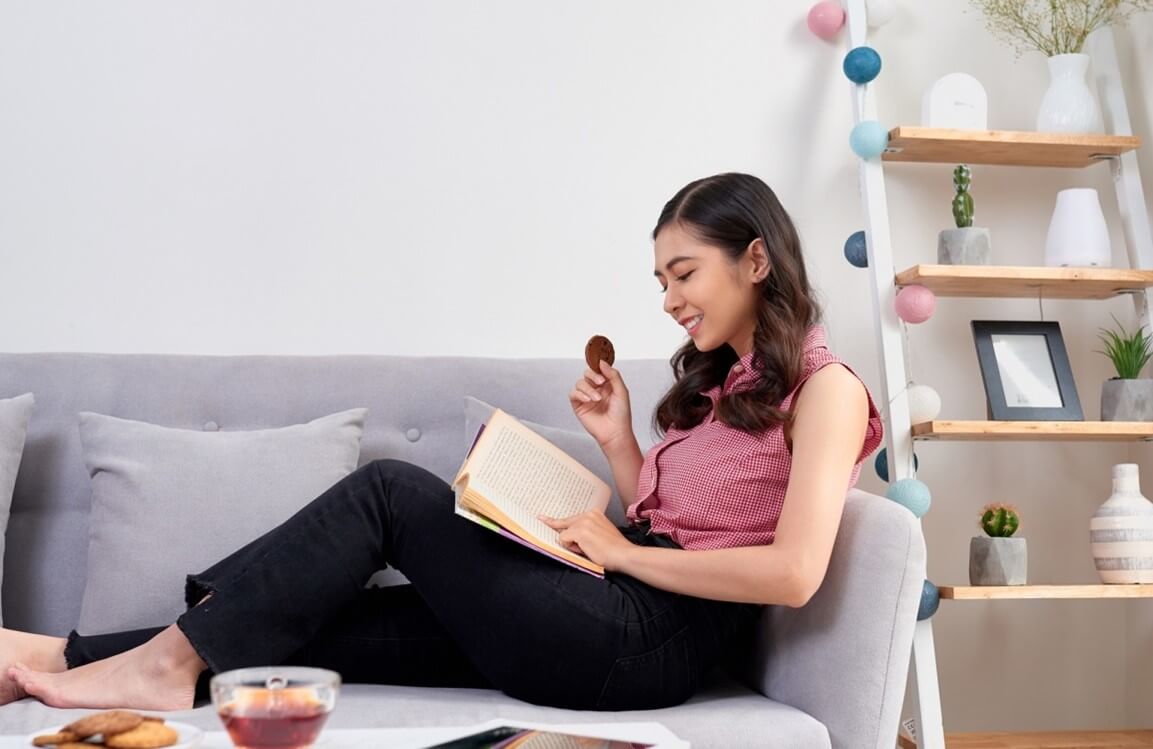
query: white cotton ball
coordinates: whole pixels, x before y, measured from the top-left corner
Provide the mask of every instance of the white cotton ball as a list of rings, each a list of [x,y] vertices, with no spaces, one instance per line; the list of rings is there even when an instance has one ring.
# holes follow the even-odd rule
[[[898,10],[898,5],[897,0],[866,0],[866,15],[867,25],[871,28],[877,28],[886,24],[895,16]]]
[[[908,387],[907,397],[911,423],[915,424],[933,421],[939,414],[942,406],[940,397],[934,389],[926,385],[915,384]]]

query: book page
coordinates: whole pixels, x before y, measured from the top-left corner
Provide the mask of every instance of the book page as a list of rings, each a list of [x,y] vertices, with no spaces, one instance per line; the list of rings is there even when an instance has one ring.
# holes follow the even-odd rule
[[[469,463],[470,485],[478,492],[504,512],[525,531],[546,542],[556,544],[557,532],[537,519],[538,513],[559,519],[592,509],[604,511],[611,496],[611,488],[594,474],[510,416],[498,410],[490,421],[483,440],[479,442]]]

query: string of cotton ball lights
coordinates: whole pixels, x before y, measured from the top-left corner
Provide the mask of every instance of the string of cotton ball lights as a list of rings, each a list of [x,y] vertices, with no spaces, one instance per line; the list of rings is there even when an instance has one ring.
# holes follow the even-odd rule
[[[934,293],[928,288],[919,285],[905,287],[896,295],[895,304],[898,317],[907,323],[921,323],[933,315],[936,302]],[[862,160],[878,158],[887,149],[889,138],[888,129],[875,119],[857,122],[850,134],[850,147]],[[807,17],[808,27],[813,34],[825,40],[835,39],[845,24],[845,12],[838,0],[822,0],[811,7]],[[864,85],[876,79],[882,69],[882,59],[875,49],[867,46],[857,46],[847,53],[842,64],[843,74],[855,84]],[[931,504],[931,494],[926,484],[914,478],[905,478],[891,483],[886,493],[889,499],[907,508],[919,519],[926,514]],[[910,383],[906,392],[912,424],[933,420],[940,409],[940,399],[932,388]],[[858,230],[846,239],[843,250],[846,261],[858,268],[868,268],[868,246],[865,230]],[[876,28],[890,21],[897,12],[896,0],[866,0],[866,21],[871,28]],[[939,605],[939,589],[927,578],[923,583],[917,617],[918,621],[932,617]],[[875,470],[882,481],[889,482],[887,450],[882,448],[874,463]],[[920,465],[915,452],[912,456],[914,474]]]
[[[935,311],[936,303],[936,295],[928,288],[917,283],[903,288],[897,293],[895,300],[896,313],[899,318],[907,323],[916,324],[924,322],[930,318]]]
[[[874,462],[874,470],[878,477],[883,481],[888,483],[890,478],[887,455],[887,448],[882,448],[876,455]],[[919,467],[919,459],[914,452],[913,456],[914,466],[914,473]]]
[[[868,267],[868,257],[865,232],[861,230],[850,235],[846,240],[844,244],[844,255],[847,261],[852,265],[858,268],[864,268]]]
[[[822,0],[812,6],[807,16],[807,24],[810,31],[819,38],[830,41],[837,37],[845,22],[845,12],[839,0]],[[869,27],[875,29],[888,24],[898,13],[898,3],[894,0],[866,0],[866,22]]]
[[[896,15],[898,11],[898,3],[894,0],[866,0],[866,19],[867,25],[871,28],[879,28],[889,23]]]
[[[811,7],[807,17],[807,24],[810,31],[821,39],[832,40],[836,38],[845,21],[845,13],[838,0],[822,0]]]
[[[914,478],[904,478],[891,483],[885,496],[910,510],[917,518],[923,517],[928,511],[931,505],[931,493],[926,483]]]
[[[917,621],[921,621],[929,618],[935,614],[939,606],[940,596],[939,590],[935,584],[927,579],[924,580],[917,617]]]
[[[868,160],[880,156],[888,145],[889,137],[888,131],[880,122],[873,120],[864,120],[855,125],[850,134],[850,145],[852,149],[860,158]]]
[[[879,75],[882,64],[880,55],[872,48],[865,45],[851,49],[846,55],[842,64],[843,72],[848,79],[858,84],[869,83]]]

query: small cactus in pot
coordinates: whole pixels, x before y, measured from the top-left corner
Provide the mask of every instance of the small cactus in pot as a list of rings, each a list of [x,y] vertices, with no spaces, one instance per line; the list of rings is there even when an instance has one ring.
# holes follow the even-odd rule
[[[1000,504],[989,504],[982,508],[979,525],[989,537],[1011,537],[1019,527],[1019,516],[1015,508],[1010,505]]]
[[[971,585],[1022,585],[1026,583],[1027,563],[1027,549],[1025,538],[1013,537],[1020,525],[1020,514],[1014,506],[1002,503],[994,503],[983,506],[979,515],[978,525],[986,535],[972,537],[970,545],[969,576]]]
[[[938,250],[938,262],[942,264],[965,265],[981,265],[989,263],[990,242],[988,229],[973,227],[974,205],[973,197],[970,191],[972,180],[971,169],[962,163],[953,170],[954,195],[952,201],[952,213],[956,228],[943,230],[939,233]]]
[[[952,204],[952,210],[956,227],[961,228],[973,227],[974,204],[972,196],[968,191],[971,184],[971,171],[967,165],[959,165],[955,168],[953,178],[955,193]]]

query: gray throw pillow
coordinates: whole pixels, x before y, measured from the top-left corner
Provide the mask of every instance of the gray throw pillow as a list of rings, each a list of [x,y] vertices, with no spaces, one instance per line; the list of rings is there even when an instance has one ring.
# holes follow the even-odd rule
[[[367,408],[355,408],[287,427],[247,431],[201,431],[167,427],[88,412],[79,413],[81,445],[92,488],[87,577],[78,629],[84,635],[171,624],[184,610],[185,575],[198,573],[285,520],[357,467]]]
[[[5,537],[16,479],[24,448],[28,423],[34,406],[34,396],[30,392],[10,399],[0,400],[0,582],[2,584]]]
[[[577,432],[540,424],[523,419],[514,412],[502,407],[507,412],[591,471],[614,489],[606,513],[607,517],[618,526],[624,526],[626,522],[611,467],[595,439],[586,432]],[[496,407],[471,396],[465,396],[465,433],[467,450],[481,425],[487,422]]]

